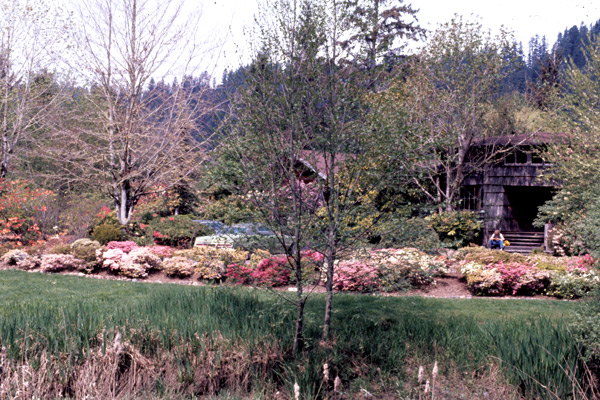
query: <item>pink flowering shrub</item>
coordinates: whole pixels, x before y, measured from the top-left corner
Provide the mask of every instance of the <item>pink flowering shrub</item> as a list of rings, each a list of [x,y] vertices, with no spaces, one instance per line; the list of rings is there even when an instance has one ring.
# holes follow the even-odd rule
[[[148,247],[149,251],[159,256],[164,259],[164,258],[168,258],[173,256],[174,249],[173,248],[169,246],[158,245],[155,245]]]
[[[105,248],[108,250],[114,249],[118,249],[122,251],[124,253],[130,253],[133,249],[137,249],[139,247],[135,242],[131,241],[112,241],[106,244]]]
[[[262,260],[250,273],[251,279],[258,285],[272,287],[287,285],[290,279],[290,269],[286,257],[282,256],[275,256],[270,258]]]
[[[471,292],[477,295],[515,295],[519,294],[524,295],[541,294],[545,292],[550,282],[552,275],[552,271],[540,269],[531,263],[521,262],[509,262],[497,261],[499,262],[483,265],[471,262],[463,265],[460,270],[467,275],[467,286]]]
[[[236,285],[249,284],[252,282],[252,276],[251,278],[252,268],[244,264],[233,263],[228,265],[226,270],[225,275],[228,281]]]
[[[378,276],[379,272],[377,267],[360,260],[339,261],[334,271],[333,282],[334,289],[345,291],[367,292],[376,290],[379,286]]]

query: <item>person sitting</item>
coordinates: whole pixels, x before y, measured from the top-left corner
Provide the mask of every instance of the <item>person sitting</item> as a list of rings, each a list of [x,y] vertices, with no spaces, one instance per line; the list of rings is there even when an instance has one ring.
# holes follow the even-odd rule
[[[496,248],[500,248],[500,250],[504,250],[504,241],[505,239],[501,232],[497,228],[492,235],[489,240],[489,248],[492,249]]]

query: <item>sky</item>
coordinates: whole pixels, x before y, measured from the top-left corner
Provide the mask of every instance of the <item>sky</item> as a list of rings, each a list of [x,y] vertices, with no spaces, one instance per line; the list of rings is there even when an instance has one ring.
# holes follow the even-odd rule
[[[478,18],[484,27],[496,33],[502,25],[513,32],[518,43],[522,42],[526,52],[529,39],[536,35],[545,36],[550,45],[554,44],[558,34],[568,28],[583,23],[588,26],[600,19],[600,1],[596,0],[458,0],[404,0],[420,11],[417,15],[419,24],[424,28],[434,30],[438,24],[447,22],[456,14],[469,18]],[[225,68],[234,69],[247,59],[246,48],[247,36],[244,32],[244,28],[252,24],[258,9],[257,0],[205,0],[203,7],[203,16],[208,22],[205,28],[225,43],[219,49],[206,69],[219,81]],[[195,2],[201,0],[189,0]]]

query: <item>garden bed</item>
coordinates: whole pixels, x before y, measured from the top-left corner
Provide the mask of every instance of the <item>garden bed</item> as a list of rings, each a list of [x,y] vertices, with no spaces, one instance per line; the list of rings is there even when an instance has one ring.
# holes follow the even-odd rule
[[[554,297],[571,299],[578,298],[598,286],[600,279],[593,260],[589,256],[573,257],[553,257],[541,254],[527,256],[511,254],[479,248],[466,248],[443,255],[430,255],[413,248],[398,249],[381,249],[357,251],[336,262],[333,289],[339,292],[372,293],[395,296],[402,295],[447,298],[470,298],[476,296],[515,297]],[[87,275],[106,279],[143,281],[192,285],[247,285],[285,291],[295,291],[293,260],[260,250],[251,253],[246,251],[205,247],[183,250],[162,246],[141,247],[132,242],[110,242],[105,247],[85,238],[70,244],[51,245],[44,248],[12,250],[4,254],[0,263],[1,269],[20,269],[39,272]],[[324,256],[316,251],[304,251],[302,265],[306,289],[318,293],[324,291]]]

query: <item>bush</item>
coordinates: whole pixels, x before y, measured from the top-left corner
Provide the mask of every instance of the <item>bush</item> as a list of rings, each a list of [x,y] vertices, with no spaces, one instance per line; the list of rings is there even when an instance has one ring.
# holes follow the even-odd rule
[[[118,249],[122,251],[127,254],[131,252],[133,250],[139,248],[139,247],[135,242],[131,241],[112,241],[107,243],[105,247],[107,250],[114,249]]]
[[[47,211],[47,205],[53,196],[52,192],[40,189],[31,189],[26,181],[18,180],[12,181],[5,179],[0,179],[0,218],[0,235],[3,242],[11,241],[15,246],[20,246],[24,244],[34,244],[43,239],[43,234],[38,222]]]
[[[61,244],[51,248],[49,251],[50,254],[71,254],[71,245],[67,244]]]
[[[344,291],[371,292],[377,290],[379,287],[379,282],[378,280],[379,272],[377,267],[361,260],[353,259],[354,260],[342,261],[338,261],[334,271],[333,282],[333,287],[338,290]]]
[[[482,228],[481,220],[479,221],[478,216],[475,212],[467,211],[448,211],[434,214],[426,218],[430,226],[438,235],[444,247],[457,249],[468,245],[474,242],[479,235]]]
[[[41,261],[41,270],[44,272],[59,272],[67,270],[85,270],[86,262],[73,256],[69,254],[47,254],[42,256]]]
[[[2,256],[1,261],[6,264],[10,266],[16,266],[21,263],[27,260],[29,256],[26,252],[18,249],[10,250]]]
[[[194,274],[197,263],[191,260],[181,256],[167,259],[163,261],[163,268],[167,276],[171,276],[181,278],[186,278],[191,276]]]
[[[247,236],[242,236],[235,239],[233,244],[234,248],[239,249],[245,250],[250,252],[254,252],[258,250],[263,250],[267,251],[272,254],[281,254],[285,252],[279,240],[276,236],[258,235],[251,235]]]
[[[113,225],[109,224],[100,224],[95,226],[92,233],[92,237],[97,241],[104,245],[112,241],[119,241],[122,237],[122,233],[120,229]]]
[[[102,261],[102,265],[114,273],[131,278],[143,278],[147,277],[149,272],[153,270],[158,270],[162,269],[162,263],[159,257],[145,248],[138,248],[134,249],[129,253],[124,253],[121,249],[115,248],[104,251],[101,255]]]
[[[167,217],[156,217],[149,221],[148,226],[140,224],[145,230],[147,235],[153,238],[155,243],[159,245],[163,245],[181,248],[190,248],[193,240],[196,236],[202,236],[214,234],[214,231],[209,227],[198,223],[194,223],[192,217],[188,215],[176,215]]]
[[[372,240],[373,244],[378,248],[393,248],[416,247],[420,250],[430,253],[442,247],[442,244],[436,232],[424,218],[412,218],[394,217],[386,221],[381,222],[378,231],[382,232],[376,239]]]
[[[250,272],[250,276],[254,283],[260,286],[274,287],[279,286],[288,285],[290,278],[290,267],[285,256],[275,256],[259,262],[255,269]]]
[[[86,261],[91,262],[96,260],[97,256],[96,252],[101,246],[99,242],[83,238],[85,239],[79,239],[71,244],[71,254],[78,258]]]
[[[248,265],[242,264],[233,263],[228,265],[226,271],[224,275],[230,283],[237,285],[248,284],[252,283],[252,279],[251,275],[252,271],[252,267]]]

